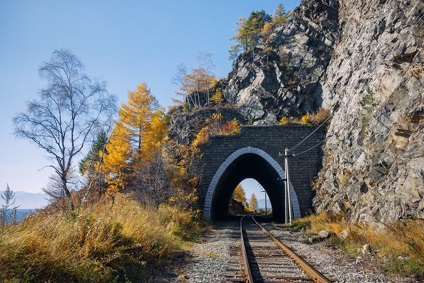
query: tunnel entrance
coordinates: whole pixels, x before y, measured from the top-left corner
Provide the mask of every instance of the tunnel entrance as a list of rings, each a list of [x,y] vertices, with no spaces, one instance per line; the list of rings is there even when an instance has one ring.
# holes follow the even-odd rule
[[[229,156],[216,172],[208,188],[204,208],[204,213],[207,219],[212,221],[224,219],[228,216],[229,204],[232,194],[237,185],[242,181],[249,178],[255,179],[264,189],[268,196],[272,206],[272,215],[274,220],[280,222],[284,221],[284,184],[283,180],[285,175],[284,171],[278,163],[269,155],[261,149],[251,147],[247,147],[238,150]],[[290,187],[292,199],[292,205],[295,219],[300,217],[300,208],[296,193],[292,185]]]

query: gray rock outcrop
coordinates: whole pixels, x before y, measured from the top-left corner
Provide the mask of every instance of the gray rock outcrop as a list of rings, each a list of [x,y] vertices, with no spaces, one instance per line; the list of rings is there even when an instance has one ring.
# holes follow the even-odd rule
[[[423,66],[424,4],[421,0],[407,1],[386,0],[370,1],[357,1],[341,0],[340,5],[340,38],[335,48],[331,62],[322,81],[323,106],[329,108],[339,103],[339,108],[335,113],[328,130],[323,165],[316,191],[314,206],[318,212],[325,210],[335,213],[345,213],[347,220],[365,222],[387,222],[410,217],[424,218],[424,123],[424,79]]]
[[[242,55],[236,60],[234,69],[223,82],[223,92],[227,101],[235,104],[245,119],[256,125],[275,125],[281,117],[299,117],[307,112],[314,112],[320,107],[322,94],[320,81],[329,62],[331,53],[338,34],[338,6],[337,1],[329,0],[320,0],[318,1],[303,1],[301,5],[293,11],[286,24],[279,27],[269,36],[266,44],[258,46],[252,51]]]

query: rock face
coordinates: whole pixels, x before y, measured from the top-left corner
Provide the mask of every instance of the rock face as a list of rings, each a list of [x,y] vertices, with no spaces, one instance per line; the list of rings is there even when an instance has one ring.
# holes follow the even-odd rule
[[[344,214],[348,221],[375,222],[387,222],[410,217],[424,218],[424,63],[423,41],[424,37],[424,2],[420,0],[399,1],[394,0],[303,0],[300,6],[294,10],[286,24],[274,30],[264,44],[239,57],[232,72],[219,83],[226,101],[236,107],[227,107],[224,111],[225,120],[236,119],[257,125],[274,125],[282,117],[298,117],[308,112],[314,112],[321,106],[333,111],[331,123],[327,130],[323,166],[316,184],[315,210]],[[181,143],[188,144],[204,122],[212,113],[210,109],[199,110],[194,113],[183,114],[181,109],[171,113],[170,123],[171,135]]]
[[[235,104],[245,119],[256,125],[273,125],[282,117],[298,117],[308,112],[312,112],[320,108],[322,93],[320,80],[324,73],[329,62],[332,49],[338,35],[338,2],[331,0],[320,0],[318,1],[303,1],[302,5],[294,10],[286,24],[276,29],[269,37],[264,45],[256,47],[254,51],[241,55],[236,62],[233,70],[223,82],[223,92],[227,101]]]
[[[424,4],[421,0],[404,1],[386,0],[360,1],[340,0],[340,37],[333,53],[332,59],[322,80],[322,95],[324,107],[330,108],[338,103],[339,108],[334,114],[327,135],[327,141],[324,149],[325,155],[314,202],[314,206],[318,212],[325,210],[336,213],[346,213],[346,218],[351,221],[372,222],[388,222],[403,218],[413,217],[424,218],[424,212],[424,96],[423,49],[424,27]]]

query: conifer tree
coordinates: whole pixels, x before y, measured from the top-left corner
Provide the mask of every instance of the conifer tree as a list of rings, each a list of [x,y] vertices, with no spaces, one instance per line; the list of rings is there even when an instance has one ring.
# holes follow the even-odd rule
[[[117,122],[106,146],[106,150],[107,154],[104,155],[103,164],[100,169],[106,176],[106,181],[108,185],[107,193],[110,194],[123,190],[126,186],[132,172],[134,171],[131,165],[132,151],[128,129],[123,126],[121,122]]]
[[[16,222],[16,218],[17,208],[19,207],[16,207],[10,208],[14,205],[15,201],[15,193],[10,188],[8,184],[6,190],[1,193],[0,194],[1,198],[4,200],[4,204],[1,206],[0,211],[0,229],[1,229],[7,224]],[[11,213],[9,212],[11,209]]]
[[[246,196],[243,188],[240,183],[234,191],[232,197],[235,200],[243,204],[244,206],[247,203],[246,198]]]
[[[272,18],[270,15],[266,14],[264,10],[252,12],[247,20],[242,17],[238,19],[238,28],[236,31],[236,35],[231,39],[236,41],[236,45],[231,47],[230,52],[230,59],[236,59],[240,51],[241,52],[245,52],[252,51],[260,42],[261,32],[265,24],[271,22]]]
[[[105,147],[108,140],[108,139],[107,135],[105,131],[100,131],[102,132],[99,132],[96,138],[93,143],[91,148],[87,154],[79,163],[79,170],[80,174],[88,176],[93,173],[95,164],[101,161],[102,157],[102,152],[106,151],[105,150]]]
[[[163,108],[158,108],[152,115],[151,122],[147,126],[142,138],[141,159],[144,163],[145,162],[152,159],[155,155],[158,148],[162,145],[166,138],[167,134],[167,123],[169,117],[165,115],[165,112]]]
[[[149,145],[143,145],[145,137],[151,131],[150,136],[159,135],[163,135],[164,131],[164,124],[159,125],[154,125],[152,130],[152,120],[156,119],[158,124],[160,120],[159,118],[163,116],[163,111],[155,114],[158,109],[157,99],[153,96],[145,83],[141,83],[134,92],[128,92],[128,104],[122,104],[119,113],[119,121],[115,122],[115,127],[106,148],[107,153],[104,157],[104,167],[102,170],[108,174],[107,181],[109,186],[108,192],[114,192],[122,190],[128,185],[129,181],[134,175],[136,168],[143,158],[142,150],[144,146],[147,152]],[[151,144],[154,143],[151,138],[146,141]],[[158,118],[154,118],[156,114]]]
[[[275,11],[274,12],[274,16],[272,20],[274,22],[278,22],[283,18],[285,17],[286,13],[284,5],[281,3],[279,3]]]
[[[128,104],[122,104],[119,113],[120,122],[122,127],[126,128],[129,135],[132,147],[135,152],[139,151],[142,146],[142,137],[152,120],[153,113],[158,107],[158,103],[155,97],[153,96],[145,83],[141,83],[134,92],[130,92],[128,95]]]
[[[258,204],[257,199],[254,193],[252,193],[249,203],[249,208],[253,210],[253,211],[257,209],[258,208]]]

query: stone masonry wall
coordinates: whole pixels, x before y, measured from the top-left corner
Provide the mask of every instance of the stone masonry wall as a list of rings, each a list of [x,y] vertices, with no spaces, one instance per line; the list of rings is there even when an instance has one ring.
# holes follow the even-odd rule
[[[267,153],[284,168],[284,158],[278,154],[283,154],[286,147],[290,149],[316,129],[314,126],[290,125],[283,126],[242,126],[240,135],[232,136],[217,136],[211,137],[209,143],[201,148],[203,155],[202,159],[204,166],[200,194],[200,206],[203,208],[208,187],[215,173],[221,164],[234,152],[241,148],[249,146],[261,149]],[[304,154],[289,159],[290,180],[294,187],[300,204],[302,216],[312,210],[312,199],[314,195],[311,189],[311,181],[317,174],[321,166],[322,153],[319,146]],[[294,153],[299,153],[312,147],[324,139],[324,130],[321,128],[294,151]]]

